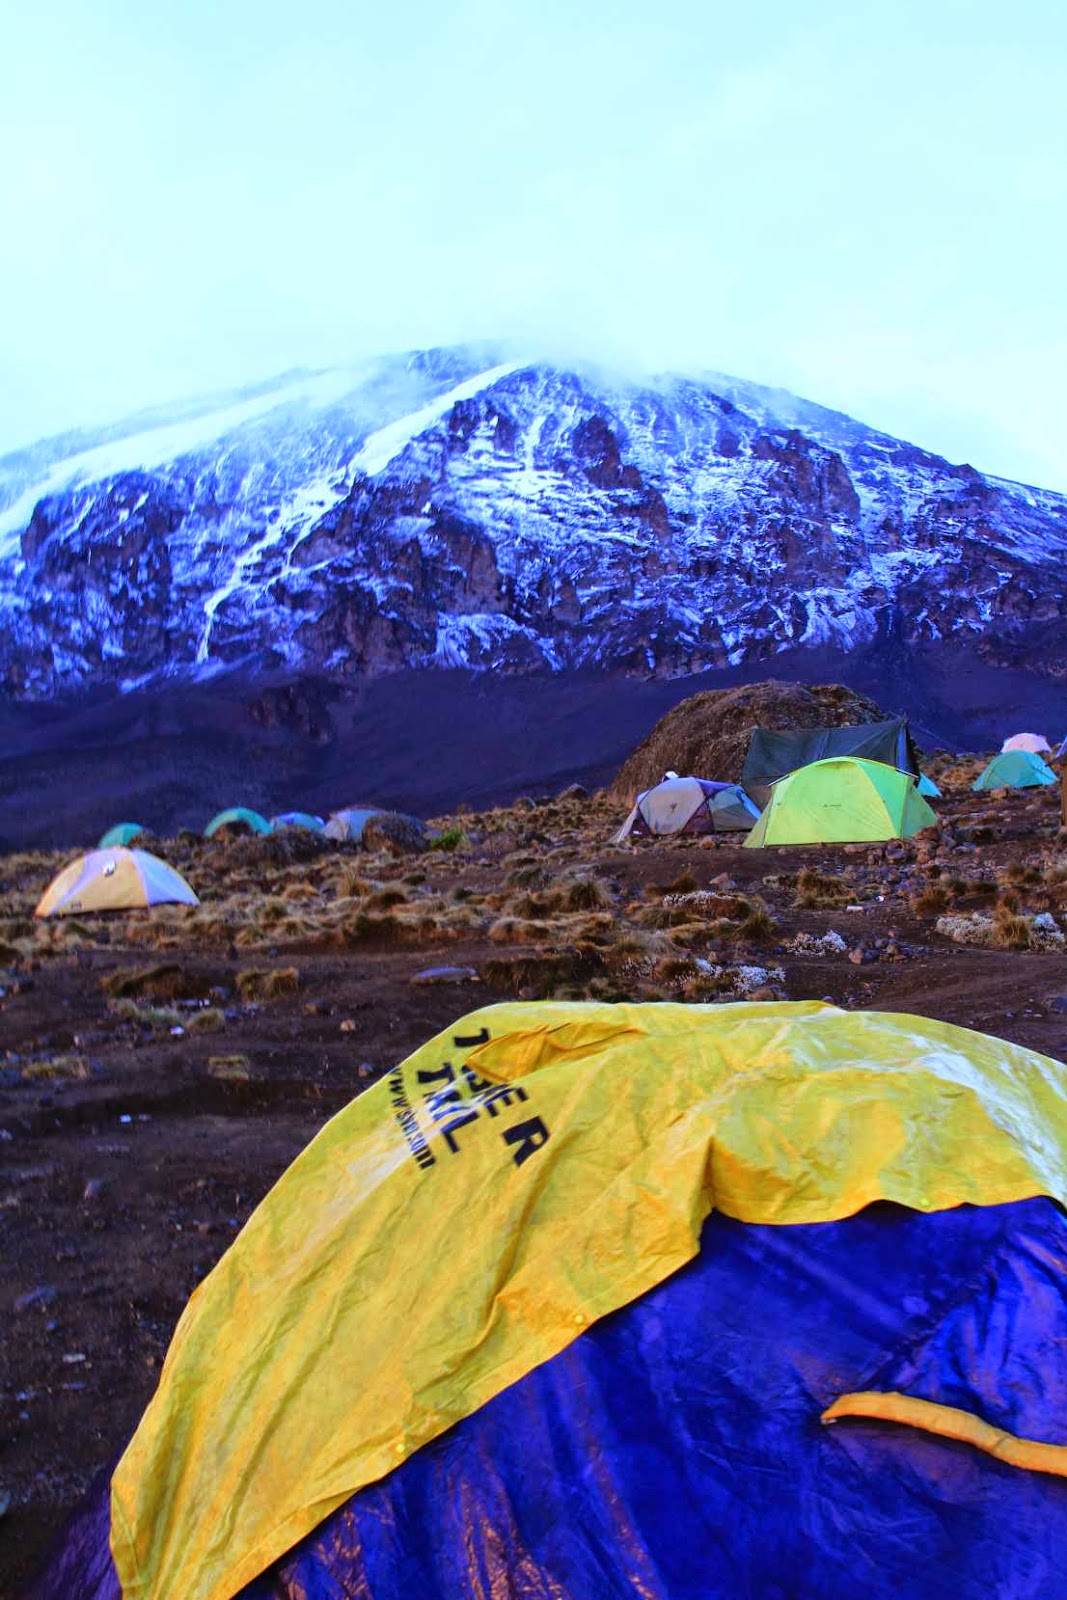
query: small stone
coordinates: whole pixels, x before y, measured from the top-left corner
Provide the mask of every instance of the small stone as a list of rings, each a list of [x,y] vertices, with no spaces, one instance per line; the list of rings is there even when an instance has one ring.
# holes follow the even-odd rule
[[[14,1302],[14,1310],[18,1312],[28,1309],[35,1305],[46,1305],[51,1303],[55,1298],[58,1292],[57,1287],[50,1285],[40,1285],[18,1297]]]
[[[478,981],[478,974],[475,968],[463,966],[444,966],[425,969],[415,974],[409,981],[415,985],[426,985],[473,982]]]
[[[84,1202],[92,1202],[99,1199],[104,1193],[106,1186],[105,1180],[97,1176],[88,1180],[84,1188],[82,1197]]]
[[[351,1033],[356,1031],[356,1022],[350,1018],[343,1019],[339,1026],[339,1031],[343,1033]]]

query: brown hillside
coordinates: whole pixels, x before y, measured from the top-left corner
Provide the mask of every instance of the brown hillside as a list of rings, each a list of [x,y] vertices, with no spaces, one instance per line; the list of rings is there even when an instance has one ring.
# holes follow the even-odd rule
[[[758,727],[781,729],[837,726],[881,720],[887,715],[871,699],[840,684],[812,686],[770,680],[723,690],[703,691],[681,702],[657,722],[651,732],[624,763],[613,784],[613,793],[630,805],[638,793],[659,781],[666,770],[722,781],[738,781],[753,730]]]

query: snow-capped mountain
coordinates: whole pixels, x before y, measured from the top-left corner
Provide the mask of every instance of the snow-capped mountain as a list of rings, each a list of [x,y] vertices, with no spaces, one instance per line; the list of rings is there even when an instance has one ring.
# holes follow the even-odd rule
[[[0,460],[0,674],[10,693],[31,698],[101,681],[123,685],[250,660],[270,666],[363,674],[427,665],[524,670],[594,666],[668,676],[765,657],[795,645],[855,645],[887,634],[904,642],[970,637],[1004,646],[1067,619],[1067,497],[986,477],[793,396],[715,374],[631,382],[586,369],[523,362],[482,346],[380,359],[357,368],[290,374],[267,385],[141,415],[105,430],[63,436]]]

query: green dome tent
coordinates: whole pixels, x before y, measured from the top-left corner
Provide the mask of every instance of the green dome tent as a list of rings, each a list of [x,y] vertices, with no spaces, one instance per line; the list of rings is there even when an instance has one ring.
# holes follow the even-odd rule
[[[1010,752],[1001,752],[993,758],[972,785],[973,791],[987,791],[1002,788],[1022,788],[1050,785],[1056,783],[1056,776],[1039,755],[1030,751],[1015,750]]]
[[[117,847],[129,847],[135,839],[143,836],[148,831],[139,824],[131,822],[124,822],[116,824],[107,830],[99,840],[98,849],[105,850]]]
[[[773,784],[767,808],[745,841],[745,847],[825,843],[872,842],[908,837],[937,822],[935,814],[918,792],[913,775],[883,763],[848,757],[836,757],[806,765]]]
[[[254,834],[269,834],[274,830],[269,820],[256,811],[243,807],[235,807],[224,810],[216,815],[204,829],[204,838],[212,838],[221,828],[245,829]]]

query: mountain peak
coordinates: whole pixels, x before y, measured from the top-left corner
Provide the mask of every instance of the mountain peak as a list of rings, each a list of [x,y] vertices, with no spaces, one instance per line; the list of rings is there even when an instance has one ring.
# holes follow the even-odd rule
[[[0,460],[0,601],[7,623],[0,661],[10,691],[31,697],[78,685],[212,671],[245,660],[349,674],[431,665],[522,671],[590,666],[664,676],[770,656],[784,648],[889,636],[920,641],[966,633],[987,641],[1064,615],[1060,567],[1067,550],[1067,499],[987,478],[806,400],[718,374],[628,380],[591,366],[530,361],[498,344],[424,350],[275,380],[145,413],[104,430],[63,436]]]

